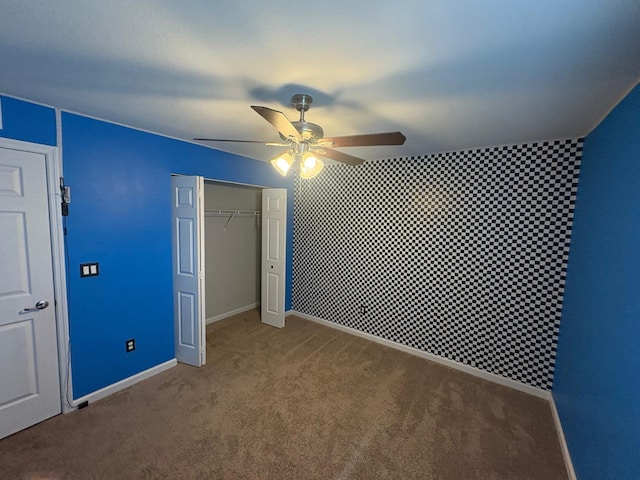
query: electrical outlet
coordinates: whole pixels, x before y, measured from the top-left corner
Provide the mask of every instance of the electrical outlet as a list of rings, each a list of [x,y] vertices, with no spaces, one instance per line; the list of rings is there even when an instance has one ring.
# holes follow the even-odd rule
[[[135,350],[135,339],[130,339],[126,341],[126,352],[130,352]]]

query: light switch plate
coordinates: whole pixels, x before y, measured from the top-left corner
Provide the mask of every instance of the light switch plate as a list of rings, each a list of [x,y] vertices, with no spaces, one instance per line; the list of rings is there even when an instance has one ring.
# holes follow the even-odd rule
[[[80,264],[80,276],[84,277],[99,276],[99,262],[93,262],[91,263],[86,263]]]

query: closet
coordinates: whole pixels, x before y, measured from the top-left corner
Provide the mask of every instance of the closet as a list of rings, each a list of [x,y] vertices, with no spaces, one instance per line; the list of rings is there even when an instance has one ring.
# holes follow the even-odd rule
[[[261,215],[262,189],[258,188],[205,180],[204,190],[205,256],[205,309],[207,324],[259,306],[261,293],[260,287],[261,259]]]

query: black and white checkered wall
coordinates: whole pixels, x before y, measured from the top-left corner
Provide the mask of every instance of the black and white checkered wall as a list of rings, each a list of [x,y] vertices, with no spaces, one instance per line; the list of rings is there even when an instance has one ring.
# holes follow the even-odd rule
[[[360,166],[329,166],[313,180],[297,180],[295,195],[293,274],[293,309],[544,389],[551,389],[582,144],[582,140],[571,139],[368,162]]]

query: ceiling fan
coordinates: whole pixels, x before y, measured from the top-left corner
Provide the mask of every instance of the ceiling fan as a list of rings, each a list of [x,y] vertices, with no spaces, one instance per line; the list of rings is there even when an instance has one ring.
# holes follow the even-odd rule
[[[285,176],[295,161],[299,161],[301,178],[311,178],[317,175],[322,169],[324,165],[318,156],[326,158],[350,165],[358,165],[364,162],[363,159],[333,149],[333,147],[359,147],[366,146],[399,145],[404,144],[406,137],[400,132],[393,132],[333,137],[324,137],[323,129],[318,125],[305,120],[305,114],[309,109],[313,101],[312,96],[305,94],[295,94],[291,99],[292,104],[300,114],[299,120],[291,122],[284,113],[264,106],[251,106],[254,110],[277,129],[282,140],[278,143],[248,140],[241,140],[202,138],[193,138],[198,141],[251,143],[257,143],[271,146],[290,147],[286,151],[270,161],[279,173]]]

